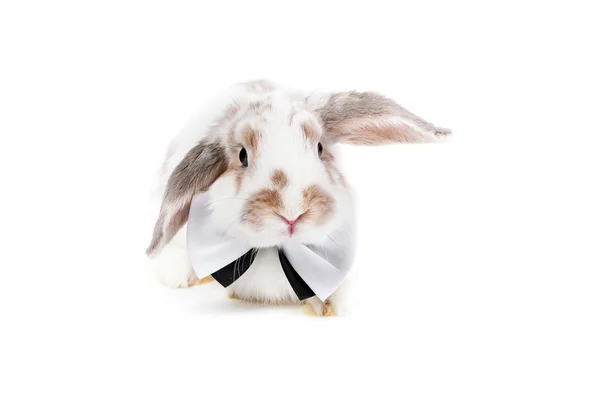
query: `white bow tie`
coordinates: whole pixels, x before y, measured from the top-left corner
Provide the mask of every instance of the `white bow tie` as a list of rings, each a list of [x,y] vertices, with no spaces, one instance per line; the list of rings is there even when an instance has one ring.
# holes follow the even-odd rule
[[[285,273],[293,289],[301,300],[314,294],[324,302],[340,285],[351,267],[354,255],[354,238],[353,225],[349,224],[344,230],[330,236],[325,245],[285,244],[279,247],[280,260]],[[200,192],[193,197],[190,208],[187,231],[187,248],[191,263],[198,277],[214,276],[223,286],[227,286],[238,278],[250,267],[256,253],[252,247],[227,235],[216,227],[211,220],[208,193]],[[239,260],[246,265],[241,268],[234,269],[234,265],[238,267]]]

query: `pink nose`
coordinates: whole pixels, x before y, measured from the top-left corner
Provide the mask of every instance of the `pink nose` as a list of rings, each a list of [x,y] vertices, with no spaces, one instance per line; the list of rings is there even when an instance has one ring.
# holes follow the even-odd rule
[[[292,236],[294,232],[295,226],[298,221],[298,218],[294,219],[295,220],[290,220],[284,217],[281,217],[287,222],[288,226],[288,231],[290,236]]]
[[[304,212],[296,217],[296,218],[290,220],[282,215],[278,215],[280,216],[282,220],[286,222],[288,226],[288,232],[290,237],[294,235],[296,225],[306,213],[307,212]]]

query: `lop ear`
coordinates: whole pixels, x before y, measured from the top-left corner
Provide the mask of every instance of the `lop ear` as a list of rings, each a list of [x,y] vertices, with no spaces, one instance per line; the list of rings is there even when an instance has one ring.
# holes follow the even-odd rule
[[[164,247],[187,221],[192,198],[195,193],[207,190],[212,184],[228,167],[228,161],[224,147],[217,141],[204,140],[191,149],[170,175],[165,191],[158,219],[155,225],[152,240],[146,252],[149,256],[154,255]]]
[[[451,130],[438,127],[413,114],[392,100],[374,92],[358,92],[353,91],[332,94],[328,97],[322,98],[316,112],[320,115],[324,125],[326,137],[333,142],[349,143],[367,145],[374,145],[401,142],[407,143],[414,142],[432,142],[450,134]]]

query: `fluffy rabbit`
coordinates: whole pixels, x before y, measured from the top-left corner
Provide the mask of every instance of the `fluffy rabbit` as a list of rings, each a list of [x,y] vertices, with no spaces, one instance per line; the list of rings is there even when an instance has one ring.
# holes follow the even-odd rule
[[[355,217],[351,191],[345,178],[336,164],[336,144],[341,143],[372,145],[400,142],[422,142],[435,141],[451,132],[447,129],[439,128],[409,112],[393,101],[376,93],[345,92],[341,93],[306,93],[286,89],[267,81],[255,81],[236,85],[190,122],[170,144],[159,179],[159,191],[163,193],[161,209],[147,253],[156,261],[158,278],[169,287],[186,287],[198,280],[187,257],[184,225],[187,221],[192,197],[196,192],[207,191],[212,201],[212,222],[232,236],[260,250],[251,268],[228,288],[230,297],[266,303],[291,303],[299,301],[282,271],[277,254],[277,246],[288,240],[317,245],[324,243],[341,230],[349,229]],[[339,290],[323,302],[316,297],[307,300],[317,315],[334,315],[339,311],[341,302]]]

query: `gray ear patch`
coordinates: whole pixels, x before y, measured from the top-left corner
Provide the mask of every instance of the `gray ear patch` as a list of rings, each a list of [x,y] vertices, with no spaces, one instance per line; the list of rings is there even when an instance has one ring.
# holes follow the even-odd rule
[[[316,110],[321,118],[328,137],[333,141],[360,144],[381,144],[399,142],[422,142],[435,141],[441,136],[450,135],[450,129],[440,128],[407,110],[389,98],[374,92],[360,92],[352,91],[332,94],[323,105]]]
[[[155,225],[152,240],[146,252],[149,256],[157,253],[164,245],[170,241],[173,237],[186,222],[189,214],[190,203],[194,194],[201,191],[206,191],[212,184],[228,167],[228,159],[224,147],[217,141],[211,141],[205,139],[191,149],[170,175],[165,191],[158,219]]]

